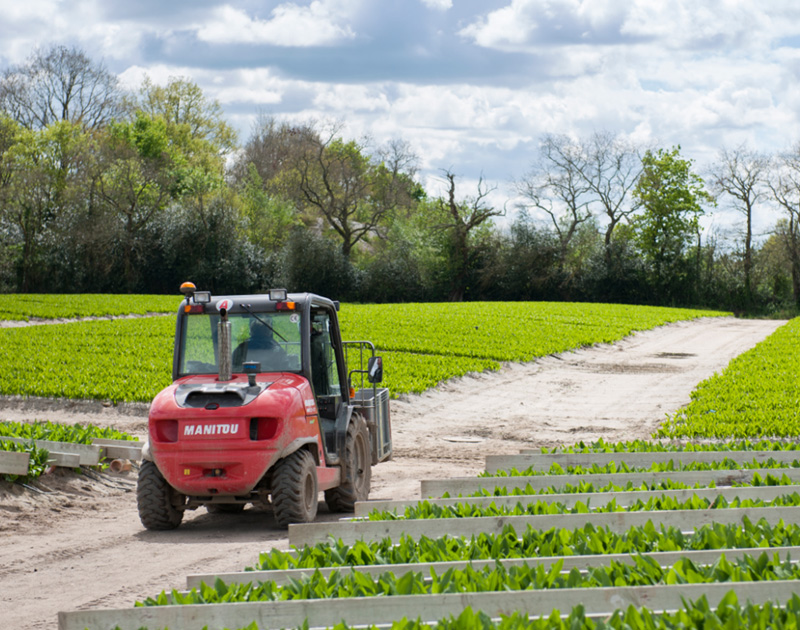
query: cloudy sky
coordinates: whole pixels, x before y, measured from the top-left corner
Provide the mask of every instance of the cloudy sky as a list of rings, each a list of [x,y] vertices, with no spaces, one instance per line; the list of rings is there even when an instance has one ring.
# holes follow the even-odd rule
[[[128,3],[105,0],[0,0],[0,70],[24,61],[37,46],[76,45],[119,75],[126,85],[137,86],[145,74],[160,83],[172,76],[189,77],[223,105],[228,119],[245,141],[255,116],[261,112],[288,119],[342,120],[350,137],[369,136],[376,145],[396,137],[408,141],[421,159],[422,175],[430,191],[445,167],[473,184],[481,174],[510,195],[512,181],[528,170],[543,132],[586,136],[595,131],[611,131],[641,142],[668,147],[679,143],[700,169],[723,147],[748,146],[766,152],[782,151],[800,140],[800,3],[793,0],[343,0],[248,1],[226,3],[219,0],[136,0]]]

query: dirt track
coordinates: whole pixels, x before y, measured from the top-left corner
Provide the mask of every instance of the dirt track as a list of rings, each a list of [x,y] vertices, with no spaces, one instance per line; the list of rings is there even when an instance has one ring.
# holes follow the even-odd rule
[[[395,459],[374,469],[372,498],[417,498],[420,479],[472,475],[482,469],[484,455],[516,452],[520,448],[599,439],[615,441],[649,437],[665,416],[687,403],[693,386],[722,368],[734,357],[765,338],[784,322],[722,318],[675,324],[630,337],[612,346],[596,347],[503,368],[500,372],[458,379],[426,394],[391,402]],[[59,610],[126,607],[161,590],[183,589],[188,573],[239,570],[256,562],[260,550],[288,547],[284,531],[278,529],[270,513],[248,509],[241,515],[210,515],[203,508],[189,514],[178,531],[162,533],[147,532],[140,526],[135,505],[135,475],[101,476],[97,479],[58,474],[44,477],[40,486],[53,492],[42,494],[0,482],[0,627],[24,630],[57,628],[56,615]],[[0,420],[39,419],[106,424],[143,436],[147,427],[144,405],[126,411],[99,406],[24,404],[0,400]],[[336,518],[326,513],[322,503],[319,520]]]

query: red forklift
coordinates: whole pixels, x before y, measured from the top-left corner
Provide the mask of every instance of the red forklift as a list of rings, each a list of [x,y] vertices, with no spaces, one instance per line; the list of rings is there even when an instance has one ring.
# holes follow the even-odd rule
[[[156,396],[150,408],[148,440],[144,447],[137,487],[138,512],[143,526],[154,531],[178,528],[185,512],[203,506],[210,512],[239,512],[248,504],[271,505],[278,525],[313,521],[316,517],[320,490],[332,512],[350,512],[369,496],[372,466],[391,458],[392,447],[388,389],[377,387],[382,380],[382,361],[369,341],[342,342],[337,315],[339,303],[311,293],[288,294],[284,288],[257,295],[214,296],[186,282],[180,287],[185,296],[178,309],[173,360],[173,383]]]

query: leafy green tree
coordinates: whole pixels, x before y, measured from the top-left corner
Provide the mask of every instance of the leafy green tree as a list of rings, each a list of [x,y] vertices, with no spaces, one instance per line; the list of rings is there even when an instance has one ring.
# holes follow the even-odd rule
[[[38,274],[41,268],[42,237],[49,224],[79,197],[84,196],[90,152],[90,138],[79,125],[61,120],[39,131],[20,130],[2,155],[3,186],[0,190],[0,206],[3,220],[16,234],[20,247],[16,261],[18,290],[25,292],[37,289]]]
[[[766,306],[776,309],[795,303],[793,292],[793,266],[790,247],[792,235],[790,229],[789,221],[785,218],[779,218],[772,232],[758,249],[754,250],[754,284],[759,294],[763,295]]]
[[[700,217],[704,212],[702,204],[713,204],[713,198],[705,189],[703,179],[692,171],[692,161],[680,158],[680,147],[675,147],[670,150],[647,151],[642,160],[642,172],[633,191],[634,198],[641,204],[641,211],[631,219],[637,245],[649,267],[651,282],[656,296],[661,302],[674,301],[682,292],[685,297],[691,269],[686,258],[688,248],[698,234]]]
[[[134,291],[139,280],[139,261],[148,255],[145,239],[150,222],[173,203],[180,202],[197,214],[197,223],[202,224],[209,212],[208,203],[223,193],[225,188],[222,158],[213,144],[205,138],[194,135],[189,123],[170,121],[159,115],[155,116],[139,110],[132,120],[110,124],[104,138],[96,189],[101,202],[120,220],[122,228],[121,257],[126,290]]]
[[[198,85],[186,78],[172,76],[164,86],[154,84],[147,76],[143,82],[135,108],[154,118],[161,117],[170,128],[185,126],[190,137],[208,143],[217,154],[229,154],[237,147],[237,133],[224,119],[224,113],[218,101],[208,99]]]
[[[166,123],[163,118],[154,118],[139,112],[133,121],[113,123],[109,128],[102,147],[97,189],[98,196],[107,207],[122,223],[121,254],[126,291],[134,291],[138,277],[136,252],[138,237],[154,217],[166,208],[171,201],[179,196],[182,189],[181,177],[185,171],[185,159],[170,141]]]
[[[294,207],[287,200],[271,194],[266,190],[265,185],[254,163],[249,163],[240,196],[241,202],[241,210],[247,238],[252,243],[261,247],[268,252],[278,251],[287,241],[293,227],[301,224]]]

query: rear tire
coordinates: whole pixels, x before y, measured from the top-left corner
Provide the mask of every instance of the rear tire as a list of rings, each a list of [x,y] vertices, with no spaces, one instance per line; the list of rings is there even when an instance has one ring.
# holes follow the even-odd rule
[[[185,501],[185,497],[169,485],[154,463],[145,459],[141,464],[138,477],[137,488],[137,503],[140,520],[146,529],[153,530],[168,530],[177,528],[183,519],[183,511],[176,506]]]
[[[287,527],[291,523],[299,523],[312,522],[316,517],[318,505],[318,485],[316,473],[316,463],[312,454],[306,450],[298,450],[279,462],[276,466],[272,476],[272,489],[271,493],[272,503],[276,520],[281,527]]]
[[[366,501],[369,496],[371,484],[371,452],[368,428],[364,419],[359,415],[354,415],[348,428],[345,444],[345,462],[346,466],[345,477],[342,481],[341,485],[325,492],[325,500],[331,512],[353,512],[356,501]]]

